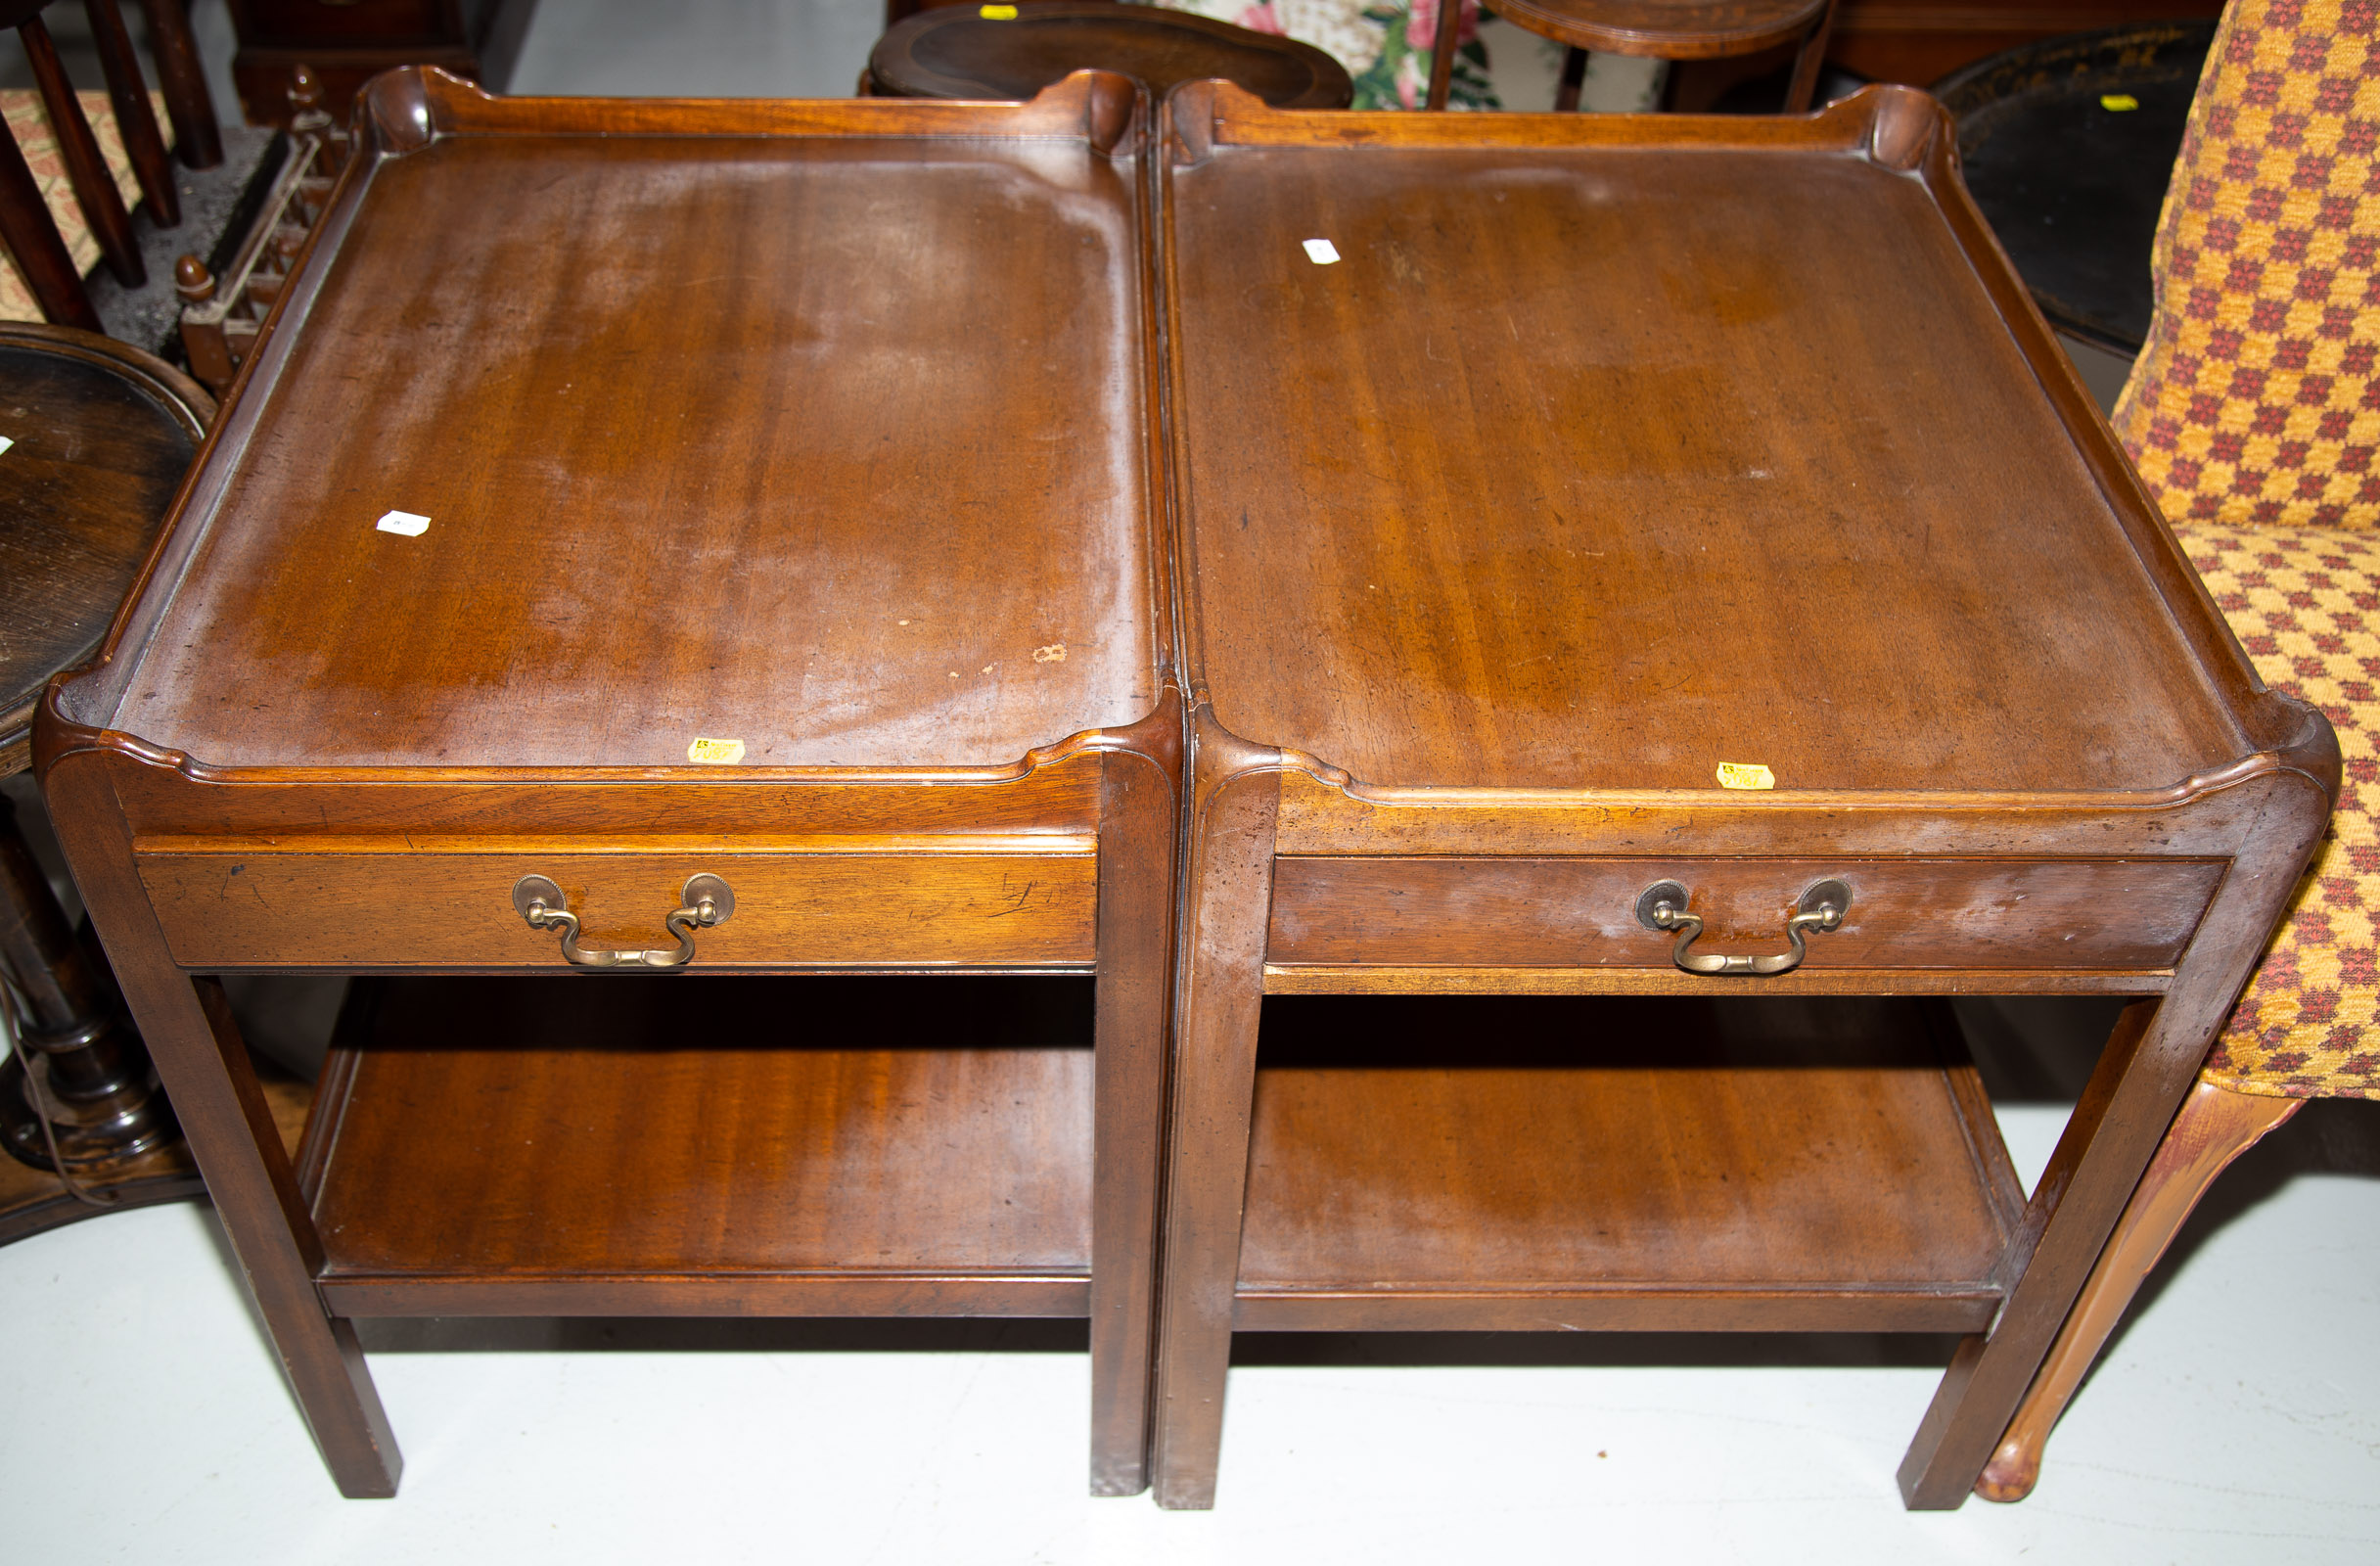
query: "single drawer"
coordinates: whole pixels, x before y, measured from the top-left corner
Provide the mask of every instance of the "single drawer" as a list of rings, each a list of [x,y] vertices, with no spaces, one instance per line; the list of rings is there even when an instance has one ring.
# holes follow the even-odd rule
[[[188,967],[479,968],[567,970],[559,928],[531,929],[514,898],[523,877],[547,877],[578,919],[577,944],[589,955],[618,949],[676,950],[678,938],[664,926],[695,874],[716,875],[732,892],[732,912],[715,926],[692,930],[694,967],[1089,964],[1095,957],[1096,852],[574,852],[523,849],[453,852],[239,852],[210,848],[196,852],[155,848],[138,853],[139,870],[174,958]]]
[[[2225,861],[2203,859],[2119,860],[1448,857],[1283,857],[1277,864],[1266,960],[1274,963],[1668,968],[1675,937],[1640,923],[1636,903],[1645,890],[1667,880],[1686,889],[1689,910],[1704,920],[1695,952],[1769,954],[1787,950],[1786,925],[1806,890],[1831,878],[1852,893],[1839,928],[1808,937],[1810,968],[2161,970],[2175,964],[2222,876]]]

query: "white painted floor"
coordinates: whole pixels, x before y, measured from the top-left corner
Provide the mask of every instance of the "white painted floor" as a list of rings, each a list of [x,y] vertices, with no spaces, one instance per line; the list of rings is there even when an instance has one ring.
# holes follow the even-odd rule
[[[0,1249],[8,1416],[0,1422],[0,1501],[10,1561],[325,1562],[730,1560],[850,1562],[1444,1562],[1450,1560],[2356,1562],[2380,1558],[2380,1108],[2317,1104],[2227,1176],[2058,1433],[2040,1489],[2026,1503],[1913,1516],[1900,1508],[1892,1474],[1938,1377],[1943,1342],[1869,1338],[1258,1339],[1232,1377],[1219,1508],[1202,1516],[1082,1494],[1087,1372],[1075,1328],[1030,1324],[510,1322],[366,1323],[368,1357],[409,1462],[395,1501],[344,1501],[334,1494],[255,1323],[208,1210],[189,1205],[106,1218]],[[2019,1164],[2044,1159],[2063,1117],[2053,1105],[2004,1112]]]
[[[2315,1104],[2229,1174],[2187,1229],[2056,1438],[2039,1491],[2022,1505],[1915,1516],[1901,1511],[1892,1475],[1948,1353],[1942,1340],[1667,1338],[1249,1339],[1232,1377],[1219,1509],[1193,1515],[1083,1495],[1087,1373],[1077,1328],[1030,1324],[460,1322],[366,1324],[368,1356],[409,1463],[395,1501],[342,1501],[324,1474],[207,1209],[189,1206],[106,1218],[1,1249],[0,1560],[289,1563],[462,1561],[1179,1562],[1554,1560],[2375,1562],[2380,1542],[2380,1105]],[[531,92],[836,95],[847,92],[881,22],[866,0],[542,0],[512,83]],[[2066,1106],[2037,1100],[2003,1105],[2003,1129],[2028,1178],[2047,1157]],[[228,43],[220,0],[198,0],[197,21],[211,55]]]

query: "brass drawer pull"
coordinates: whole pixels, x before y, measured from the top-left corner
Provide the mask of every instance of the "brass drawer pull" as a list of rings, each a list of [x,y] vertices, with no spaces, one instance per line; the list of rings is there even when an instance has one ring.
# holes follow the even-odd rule
[[[1852,891],[1844,881],[1829,878],[1808,888],[1799,899],[1798,910],[1786,920],[1789,952],[1759,956],[1690,954],[1689,949],[1704,928],[1701,916],[1687,910],[1690,895],[1677,881],[1664,881],[1647,888],[1636,900],[1636,918],[1648,929],[1677,933],[1671,956],[1678,969],[1702,975],[1777,975],[1797,968],[1807,956],[1806,931],[1833,931],[1839,927],[1852,899]]]
[[[683,905],[664,916],[665,929],[677,940],[676,949],[585,949],[578,944],[578,918],[568,909],[566,897],[556,883],[541,875],[527,875],[517,882],[512,894],[513,904],[532,929],[561,929],[560,950],[569,963],[582,968],[673,968],[687,965],[695,955],[694,930],[722,924],[733,912],[734,894],[721,878],[708,873],[692,876],[681,891]]]

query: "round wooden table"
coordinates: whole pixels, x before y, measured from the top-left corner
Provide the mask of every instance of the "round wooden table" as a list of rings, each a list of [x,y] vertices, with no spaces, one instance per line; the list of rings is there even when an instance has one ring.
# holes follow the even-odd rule
[[[1030,0],[1012,7],[964,5],[926,10],[892,26],[875,45],[862,85],[882,96],[1022,101],[1075,70],[1095,68],[1133,77],[1159,98],[1180,81],[1227,78],[1279,109],[1345,109],[1352,98],[1352,82],[1344,68],[1324,51],[1284,36],[1261,33],[1190,13],[1096,0]]]
[[[211,398],[187,377],[138,348],[72,328],[0,322],[0,778],[26,769],[32,713],[50,676],[90,657],[135,577],[215,411]],[[0,1143],[18,1162],[0,1161],[0,1243],[110,1208],[195,1196],[203,1189],[180,1144],[173,1118],[97,945],[69,922],[5,796],[0,796],[0,973],[12,994],[18,1049],[0,1068]]]
[[[1570,46],[1557,93],[1556,110],[1576,110],[1588,51],[1675,61],[1740,56],[1801,42],[1785,105],[1788,114],[1808,110],[1831,27],[1834,0],[1495,0],[1494,14],[1518,26]],[[1429,108],[1442,108],[1456,33],[1450,20],[1442,22],[1435,48]]]
[[[2046,317],[2063,332],[2126,356],[2140,352],[2154,308],[2151,254],[2166,193],[2216,25],[2211,21],[2139,23],[2054,38],[2006,51],[1958,70],[1931,87],[1955,118],[1962,173],[1970,193]]]

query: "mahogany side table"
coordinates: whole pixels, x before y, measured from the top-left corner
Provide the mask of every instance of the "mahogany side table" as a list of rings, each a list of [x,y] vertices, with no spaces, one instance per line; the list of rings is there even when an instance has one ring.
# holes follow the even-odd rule
[[[1164,1505],[1212,1504],[1233,1329],[1892,1330],[1964,1334],[1899,1474],[1909,1505],[1956,1506],[1989,1457],[2322,832],[2339,773],[2336,739],[2312,708],[2263,690],[1958,183],[1949,120],[1923,93],[1877,87],[1807,119],[1289,114],[1220,85],[1190,85],[1169,101],[1161,211],[1192,760],[1153,1479]],[[2020,1189],[1944,997],[1978,991],[2132,996],[2037,1189]],[[1306,996],[1444,996],[1391,1006]]]
[[[315,1436],[343,1493],[391,1495],[401,1465],[350,1320],[420,1313],[1088,1316],[1093,1488],[1141,1489],[1180,738],[1145,277],[1144,103],[1122,77],[1078,74],[1025,105],[495,99],[433,69],[381,75],[362,99],[357,149],[238,380],[150,570],[91,671],[49,688],[35,757],[62,840]],[[294,1163],[273,1132],[216,976],[234,970],[362,974]],[[1096,975],[1092,1039],[999,1006],[1017,988],[949,976]]]

